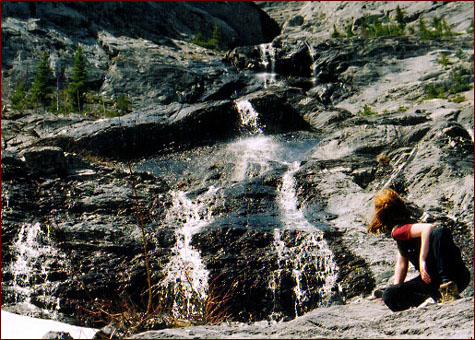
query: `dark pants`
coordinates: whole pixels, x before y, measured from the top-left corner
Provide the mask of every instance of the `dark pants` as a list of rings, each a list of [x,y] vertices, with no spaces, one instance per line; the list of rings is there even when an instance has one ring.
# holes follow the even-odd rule
[[[440,294],[438,290],[440,283],[450,280],[455,282],[460,293],[468,286],[470,279],[470,273],[464,264],[462,260],[459,248],[455,245],[450,231],[444,227],[432,230],[430,237],[430,249],[426,260],[429,274],[431,278],[431,283],[427,284],[423,282],[421,276],[399,284],[391,286],[384,291],[383,296],[383,300],[392,311],[399,311],[418,306],[430,297],[436,299],[440,298]],[[416,261],[416,259],[411,260]]]

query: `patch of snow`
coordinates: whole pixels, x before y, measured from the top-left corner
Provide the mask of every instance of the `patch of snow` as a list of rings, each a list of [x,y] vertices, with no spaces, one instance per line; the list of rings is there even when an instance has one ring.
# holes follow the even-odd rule
[[[68,324],[52,320],[38,319],[27,316],[24,316],[1,310],[1,339],[41,339],[48,331],[59,331],[68,332],[75,339],[91,339],[98,330],[96,329],[81,327]]]

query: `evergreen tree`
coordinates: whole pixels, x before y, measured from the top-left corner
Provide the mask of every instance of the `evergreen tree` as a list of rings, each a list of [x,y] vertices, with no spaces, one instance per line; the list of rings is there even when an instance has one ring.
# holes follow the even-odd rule
[[[441,18],[435,15],[432,21],[432,27],[435,28],[435,36],[437,37],[441,37],[443,32],[443,23]]]
[[[418,23],[419,35],[423,40],[429,40],[433,38],[433,36],[432,32],[428,29],[426,24],[423,18],[421,16]]]
[[[222,44],[221,39],[221,33],[217,24],[215,24],[214,27],[211,38],[207,40],[205,40],[202,33],[197,33],[194,38],[192,42],[197,45],[207,48],[216,50],[220,48]]]
[[[346,29],[346,34],[347,38],[350,38],[354,36],[354,33],[352,27],[352,23],[349,23]]]
[[[119,115],[122,115],[130,111],[130,106],[131,104],[129,99],[126,95],[122,94],[120,95],[119,96],[117,102],[117,107],[119,110]]]
[[[53,72],[49,64],[49,58],[47,52],[44,52],[41,57],[40,61],[37,66],[37,70],[34,81],[31,88],[32,98],[37,104],[41,103],[43,107],[48,106],[51,102],[52,95],[53,91]]]
[[[210,45],[211,45],[213,49],[218,49],[220,48],[221,40],[221,33],[217,24],[215,24],[214,27],[212,35],[212,37],[210,40]]]
[[[405,15],[403,11],[401,9],[399,5],[397,5],[395,19],[398,24],[400,30],[403,31],[404,31],[406,25],[405,20]]]
[[[13,108],[16,109],[23,109],[26,103],[26,93],[25,89],[24,84],[23,82],[19,82],[14,91],[11,98],[11,103]]]
[[[87,77],[86,62],[81,46],[80,45],[76,51],[74,60],[73,71],[70,85],[68,89],[68,94],[70,101],[73,110],[79,110],[80,113],[82,109],[84,104],[86,88],[86,81]]]

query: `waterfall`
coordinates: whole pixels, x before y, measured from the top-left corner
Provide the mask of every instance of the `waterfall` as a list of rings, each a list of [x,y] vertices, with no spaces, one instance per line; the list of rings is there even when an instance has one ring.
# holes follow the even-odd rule
[[[11,289],[14,295],[14,299],[16,303],[22,303],[31,304],[31,295],[36,290],[43,290],[43,295],[38,299],[46,304],[49,310],[59,310],[59,298],[51,306],[51,293],[54,287],[47,279],[50,267],[57,253],[56,249],[51,245],[50,238],[50,230],[48,225],[46,228],[46,232],[39,222],[34,224],[23,224],[18,234],[18,238],[13,244],[12,249],[15,256],[10,265],[10,271],[13,277],[13,283]]]
[[[177,315],[183,315],[183,311],[179,310],[185,308],[185,313],[193,313],[197,312],[196,308],[206,300],[208,283],[208,272],[202,262],[199,252],[192,247],[191,243],[193,235],[199,232],[202,228],[210,223],[212,219],[212,211],[210,202],[218,189],[210,187],[208,191],[199,196],[194,200],[189,199],[184,192],[171,192],[172,200],[172,206],[167,213],[166,219],[170,226],[175,226],[176,243],[172,251],[172,256],[165,269],[166,276],[160,285],[172,293],[174,301],[174,312]]]
[[[294,162],[289,164],[288,163],[289,168],[282,178],[282,183],[279,189],[278,196],[278,201],[281,212],[284,229],[294,229],[311,231],[316,228],[306,220],[302,212],[296,207],[298,206],[297,197],[295,189],[295,182],[294,175],[298,170],[300,166],[299,162]]]
[[[270,71],[271,73],[275,73],[275,49],[272,45],[272,43],[265,43],[260,45],[261,57],[261,63],[266,71]]]
[[[260,278],[256,278],[256,285],[251,287],[265,293],[261,300],[269,307],[258,315],[266,315],[274,320],[301,315],[311,309],[325,304],[335,289],[337,273],[335,262],[321,231],[318,227],[307,221],[299,207],[294,174],[300,169],[300,162],[313,154],[319,139],[312,135],[303,132],[281,135],[267,135],[263,130],[260,114],[245,97],[234,101],[239,114],[241,135],[236,139],[216,146],[212,155],[187,151],[179,155],[179,170],[188,165],[180,159],[200,158],[193,160],[193,168],[200,164],[207,177],[200,183],[213,183],[218,189],[211,187],[207,192],[197,195],[189,195],[185,192],[171,191],[171,204],[167,212],[165,224],[175,231],[176,242],[171,250],[170,259],[161,269],[162,279],[154,288],[173,296],[175,317],[181,317],[200,308],[200,301],[206,300],[210,293],[208,285],[212,280],[198,249],[193,247],[192,238],[212,224],[211,236],[222,226],[243,230],[254,229],[269,241],[262,250],[266,261],[270,266]],[[217,254],[206,254],[211,264],[222,263],[224,279],[221,283],[223,289],[234,289],[233,277],[234,273],[233,262],[214,258]],[[156,175],[162,176],[174,171],[174,167],[155,166]],[[253,307],[245,305],[243,313],[254,313]],[[232,302],[239,298],[240,291],[232,291]],[[193,176],[190,180],[190,186],[200,185]],[[218,201],[218,195],[237,203]],[[245,283],[250,278],[251,272],[246,272]],[[221,270],[213,266],[213,275]],[[241,241],[248,242],[247,234]],[[281,186],[275,185],[281,178]],[[231,251],[230,258],[236,255]]]
[[[241,130],[248,131],[251,136],[247,136],[232,143],[227,147],[232,155],[232,158],[236,160],[232,180],[239,182],[247,178],[251,178],[260,176],[271,168],[271,163],[275,158],[277,149],[277,145],[272,137],[264,135],[259,122],[259,114],[248,100],[241,100],[236,102],[236,106],[240,114],[241,120]]]
[[[263,174],[272,168],[271,163],[274,159],[277,149],[277,145],[271,136],[258,135],[258,136],[248,137],[233,143],[228,146],[228,149],[233,155],[236,160],[231,180],[236,181],[242,181],[247,178],[257,177]]]
[[[276,53],[275,49],[272,45],[272,43],[265,43],[260,45],[259,44],[261,59],[261,64],[264,68],[264,72],[256,74],[256,76],[264,85],[264,89],[272,85],[276,84],[276,77],[275,66],[276,62],[275,53]]]
[[[280,146],[273,137],[264,135],[259,127],[258,120],[259,115],[248,101],[243,100],[236,103],[241,116],[241,125],[254,128],[255,135],[241,139],[228,146],[236,161],[233,177],[234,181],[241,181],[245,179],[259,176],[273,168],[273,163],[280,163],[288,166],[288,170],[284,175],[277,196],[277,202],[280,212],[283,229],[274,229],[274,246],[278,261],[278,269],[273,272],[268,286],[274,295],[274,316],[278,318],[277,298],[276,294],[283,271],[289,271],[295,283],[294,290],[294,310],[296,316],[300,315],[311,294],[308,288],[309,275],[314,276],[310,279],[317,282],[320,305],[330,297],[331,291],[336,282],[337,270],[332,253],[323,238],[323,232],[307,221],[302,211],[298,209],[294,175],[300,167],[299,162],[288,163],[282,160],[283,153]],[[284,237],[293,231],[297,231],[294,237],[297,241],[291,245],[285,244]]]
[[[323,285],[319,288],[320,304],[330,297],[332,287],[335,285],[337,277],[337,268],[333,259],[333,255],[323,238],[323,232],[315,227],[307,221],[302,211],[298,209],[297,197],[295,189],[295,183],[294,174],[299,170],[299,162],[289,163],[289,169],[283,177],[282,184],[279,189],[277,201],[281,212],[281,217],[284,231],[277,229],[274,230],[274,245],[277,254],[279,266],[278,272],[282,270],[282,265],[286,268],[291,268],[292,276],[295,281],[294,293],[295,295],[295,315],[299,317],[302,304],[308,299],[308,292],[302,288],[307,286],[305,281],[308,280],[307,274],[316,276],[316,280]],[[283,232],[291,230],[298,231],[295,237],[295,243],[291,246],[287,246],[282,239]],[[313,265],[313,269],[308,267]]]
[[[241,100],[236,102],[236,106],[239,113],[240,118],[241,122],[241,129],[250,133],[251,135],[262,134],[263,132],[260,126],[258,118],[259,118],[259,114],[255,110],[252,105],[248,100]]]

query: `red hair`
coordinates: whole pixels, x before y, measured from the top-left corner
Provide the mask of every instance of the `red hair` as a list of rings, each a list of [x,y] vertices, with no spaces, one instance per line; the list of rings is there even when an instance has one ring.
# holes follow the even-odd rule
[[[371,221],[367,229],[368,233],[382,233],[391,232],[393,228],[397,225],[409,222],[411,214],[404,201],[393,189],[385,189],[382,191],[377,193],[374,198],[375,210]]]

